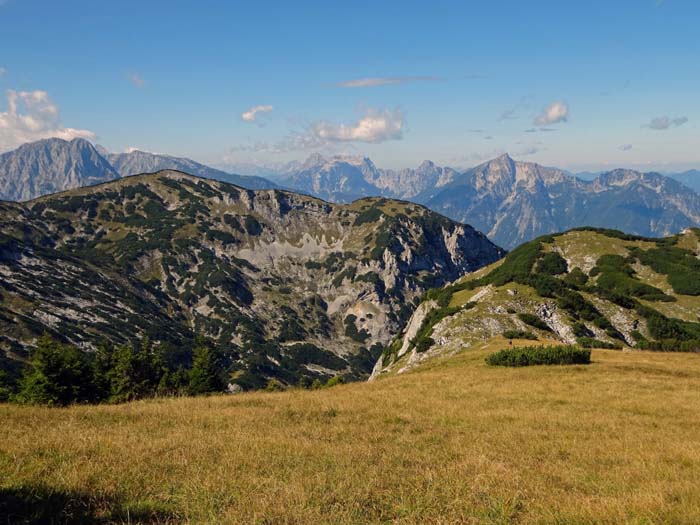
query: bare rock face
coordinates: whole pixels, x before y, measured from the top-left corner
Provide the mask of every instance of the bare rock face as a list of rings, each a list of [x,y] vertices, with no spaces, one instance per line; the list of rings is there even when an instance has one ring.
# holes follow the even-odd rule
[[[372,197],[346,205],[331,204],[315,198],[277,190],[251,190],[174,171],[162,171],[48,196],[22,204],[4,202],[0,208],[0,328],[0,347],[11,355],[22,356],[44,330],[89,350],[105,339],[119,345],[143,337],[186,348],[197,333],[216,342],[230,361],[233,382],[244,388],[262,387],[270,377],[288,384],[341,374],[357,378],[367,377],[383,347],[398,333],[428,287],[440,286],[503,256],[504,252],[471,227],[450,220],[416,204]]]
[[[0,200],[23,201],[43,195],[116,179],[119,175],[88,141],[80,138],[69,141],[54,138],[23,145],[17,149],[0,155]]]

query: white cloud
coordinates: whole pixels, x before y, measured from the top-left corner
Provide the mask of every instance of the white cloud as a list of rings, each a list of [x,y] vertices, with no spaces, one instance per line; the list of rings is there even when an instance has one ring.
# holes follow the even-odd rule
[[[653,118],[650,123],[642,127],[648,127],[655,130],[666,130],[672,127],[677,127],[682,125],[688,122],[688,118],[684,116],[681,117],[671,118],[668,116],[658,116],[660,117]]]
[[[404,124],[404,116],[400,110],[384,110],[368,109],[363,117],[357,122],[353,124],[333,124],[326,121],[320,121],[311,125],[309,132],[322,142],[354,142],[379,143],[391,140],[402,140]]]
[[[139,87],[143,87],[145,83],[145,81],[139,73],[133,72],[128,75],[129,80],[134,86]]]
[[[624,151],[629,151],[633,149],[633,145],[631,144],[624,144],[619,147],[619,150]]]
[[[363,117],[354,124],[336,124],[323,120],[312,123],[304,129],[290,132],[284,139],[277,142],[260,142],[238,145],[230,148],[230,152],[249,152],[277,154],[310,150],[322,150],[330,152],[336,151],[340,148],[353,149],[355,143],[363,142],[376,144],[391,140],[402,140],[405,123],[403,114],[398,108],[392,111],[388,110],[367,109]]]
[[[0,152],[12,149],[24,143],[52,137],[61,138],[67,140],[80,137],[90,139],[96,138],[92,131],[64,127],[60,121],[59,108],[50,98],[47,92],[39,90],[33,91],[20,91],[8,90],[6,94],[7,98],[7,110],[0,113]]]
[[[569,116],[569,109],[566,103],[559,101],[555,101],[548,105],[541,114],[536,117],[533,123],[537,126],[544,126],[567,121]]]
[[[273,105],[258,105],[250,108],[246,111],[241,114],[241,120],[248,122],[255,122],[258,115],[258,113],[265,113],[269,112],[273,110]]]
[[[428,81],[439,80],[439,77],[425,76],[405,76],[401,77],[373,77],[354,79],[337,83],[336,85],[340,87],[351,88],[359,88],[381,86],[386,85],[401,84],[411,82]]]

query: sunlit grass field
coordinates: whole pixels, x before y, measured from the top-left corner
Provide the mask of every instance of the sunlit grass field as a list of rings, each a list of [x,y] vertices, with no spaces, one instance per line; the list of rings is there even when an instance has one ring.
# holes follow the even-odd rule
[[[34,516],[34,523],[223,523],[298,524],[333,523],[700,523],[700,355],[688,354],[593,350],[591,365],[508,368],[486,366],[483,357],[504,344],[500,340],[403,375],[320,390],[156,400],[113,406],[79,406],[63,409],[0,405],[0,523],[23,523],[19,516]]]

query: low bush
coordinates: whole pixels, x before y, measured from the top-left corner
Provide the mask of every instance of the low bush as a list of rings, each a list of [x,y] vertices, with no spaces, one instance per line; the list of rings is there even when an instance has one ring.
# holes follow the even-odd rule
[[[590,350],[570,345],[560,345],[558,346],[531,346],[510,348],[501,350],[490,355],[486,359],[486,363],[493,366],[507,366],[516,367],[536,365],[590,364]]]
[[[546,331],[551,331],[550,327],[536,315],[528,313],[518,313],[518,318],[525,323],[535,328],[540,329]]]
[[[548,252],[542,256],[537,265],[537,272],[539,273],[553,276],[562,274],[567,272],[568,268],[566,260],[557,252]]]
[[[519,330],[505,330],[502,335],[507,339],[519,339],[538,340],[537,336],[531,332],[527,331]]]

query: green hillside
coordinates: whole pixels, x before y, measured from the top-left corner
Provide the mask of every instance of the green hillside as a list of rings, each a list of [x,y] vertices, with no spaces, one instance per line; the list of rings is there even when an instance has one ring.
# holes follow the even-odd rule
[[[457,352],[495,336],[518,337],[533,340],[545,338],[597,348],[633,348],[672,351],[700,351],[700,229],[690,229],[676,236],[660,239],[638,237],[611,230],[582,228],[555,235],[544,236],[515,248],[507,257],[444,288],[430,290],[403,332],[386,350],[375,369],[375,374],[409,368],[433,356]]]

